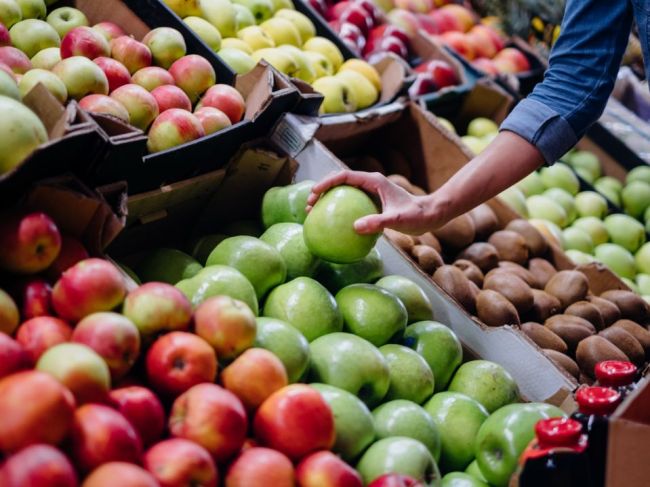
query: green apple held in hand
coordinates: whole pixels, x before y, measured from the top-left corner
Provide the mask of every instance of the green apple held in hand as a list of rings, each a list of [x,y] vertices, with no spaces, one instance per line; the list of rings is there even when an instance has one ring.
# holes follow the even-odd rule
[[[27,19],[17,23],[11,28],[10,33],[13,46],[21,50],[30,58],[37,54],[40,51],[47,48],[56,47],[60,46],[60,39],[58,34],[52,26],[43,20],[31,19]]]
[[[308,197],[315,182],[310,180],[306,180],[295,184],[282,187],[274,187],[268,190],[263,197],[262,206],[262,221],[266,229],[276,223],[289,222],[302,224],[307,216],[306,209]]]
[[[220,49],[222,42],[222,38],[220,33],[216,27],[206,20],[202,18],[194,16],[183,18],[186,25],[210,48],[215,52]]]
[[[142,282],[150,282],[152,281],[163,282],[174,285],[184,279],[188,279],[193,277],[203,269],[202,265],[192,257],[176,249],[164,248],[150,250],[147,254],[138,264],[135,269]]]
[[[645,230],[644,226],[636,220],[628,215],[618,214],[613,214],[604,219],[604,223],[612,243],[617,244],[629,251],[634,252],[644,244],[646,239]]]
[[[305,337],[295,328],[284,321],[272,318],[260,317],[256,319],[257,325],[257,331],[254,346],[266,349],[275,354],[282,362],[286,370],[289,382],[293,383],[297,382],[303,377],[309,366],[310,354],[309,343]]]
[[[304,242],[302,225],[295,223],[278,223],[268,228],[265,233],[261,235],[260,239],[270,245],[278,251],[282,257],[287,267],[287,279],[291,280],[300,276],[313,277],[320,260],[311,253]]]
[[[404,399],[421,404],[433,394],[435,379],[430,367],[418,353],[409,348],[395,344],[386,344],[378,349],[384,356],[388,365],[390,373],[390,386],[386,398],[390,400],[395,399]]]
[[[407,310],[409,323],[433,319],[433,311],[431,303],[429,299],[422,289],[416,283],[409,279],[398,275],[390,275],[382,278],[375,283],[378,286],[388,290],[397,296],[402,302]]]
[[[448,388],[449,391],[463,393],[476,400],[485,407],[490,414],[502,406],[516,402],[519,398],[518,388],[511,375],[500,365],[486,360],[474,360],[464,364],[456,371]]]
[[[361,260],[351,264],[338,264],[327,262],[321,262],[317,274],[317,280],[323,284],[329,291],[335,293],[348,285],[362,283],[371,283],[376,281],[383,276],[383,262],[379,253],[376,248],[373,248],[368,255]]]
[[[634,256],[626,249],[616,244],[610,243],[606,243],[597,246],[594,251],[594,256],[597,261],[602,263],[608,267],[619,276],[633,279],[637,271]]]
[[[202,17],[216,27],[222,38],[231,37],[236,36],[238,29],[236,15],[236,11],[230,0],[198,0],[198,12],[187,14],[189,15]]]

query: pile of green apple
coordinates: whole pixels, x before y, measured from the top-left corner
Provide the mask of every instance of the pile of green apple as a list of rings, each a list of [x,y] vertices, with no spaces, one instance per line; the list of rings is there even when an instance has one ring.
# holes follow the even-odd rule
[[[498,125],[493,121],[485,117],[477,117],[470,122],[467,127],[466,134],[460,137],[465,146],[475,155],[480,154],[494,138],[498,132]],[[448,130],[456,134],[457,132],[454,126],[449,120],[442,117],[437,117],[437,120]]]
[[[167,5],[227,64],[237,73],[242,74],[251,70],[261,58],[283,73],[311,84],[315,90],[323,94],[325,98],[321,109],[322,113],[351,112],[371,106],[378,100],[381,89],[381,79],[375,68],[367,62],[356,59],[345,62],[340,50],[334,43],[323,37],[316,36],[316,30],[310,19],[294,9],[292,0],[164,0]]]

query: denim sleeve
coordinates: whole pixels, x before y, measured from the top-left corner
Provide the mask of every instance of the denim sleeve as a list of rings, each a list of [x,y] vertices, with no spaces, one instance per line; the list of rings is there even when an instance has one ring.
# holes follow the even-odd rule
[[[618,69],[627,44],[633,16],[631,0],[568,0],[562,25],[561,33],[552,51],[544,79],[525,100],[519,103],[503,123],[501,129],[516,133],[537,147],[543,155],[547,164],[552,164],[571,148],[602,113],[613,87]]]

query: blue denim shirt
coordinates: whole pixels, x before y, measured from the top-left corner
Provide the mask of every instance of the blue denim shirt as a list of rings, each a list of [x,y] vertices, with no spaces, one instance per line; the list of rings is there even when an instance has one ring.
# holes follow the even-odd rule
[[[650,0],[568,0],[561,29],[561,33],[552,51],[544,81],[536,86],[532,93],[518,105],[503,123],[501,129],[516,133],[537,147],[543,155],[547,164],[552,164],[572,147],[601,115],[613,88],[622,57],[627,45],[633,17],[636,21],[645,59],[650,61],[648,40],[650,17]],[[650,79],[649,64],[646,60],[646,70]]]

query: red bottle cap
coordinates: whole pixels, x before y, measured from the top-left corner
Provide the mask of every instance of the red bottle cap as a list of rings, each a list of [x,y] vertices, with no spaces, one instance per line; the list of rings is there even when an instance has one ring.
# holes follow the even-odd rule
[[[551,418],[541,420],[536,423],[535,428],[536,436],[540,447],[546,449],[556,447],[568,447],[578,445],[582,434],[582,424],[575,420],[567,418]]]
[[[594,387],[586,387],[579,389],[576,393],[576,399],[581,413],[588,415],[607,416],[613,413],[621,399],[621,394],[616,390],[606,387],[592,386]]]
[[[614,387],[625,386],[633,383],[637,373],[637,368],[632,362],[624,361],[609,360],[607,361],[599,362],[595,367],[595,374],[599,384],[606,387]]]

